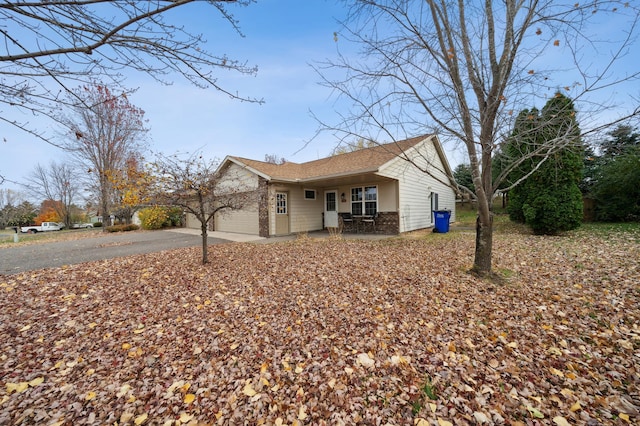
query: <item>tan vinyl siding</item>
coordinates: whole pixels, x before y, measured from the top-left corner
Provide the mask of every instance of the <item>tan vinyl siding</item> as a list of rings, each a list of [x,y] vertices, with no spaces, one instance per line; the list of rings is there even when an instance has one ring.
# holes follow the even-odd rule
[[[195,216],[191,213],[186,213],[186,217],[185,224],[186,228],[196,229],[200,229],[201,225],[200,223]]]
[[[252,203],[239,210],[222,210],[215,215],[215,230],[217,231],[238,233],[255,235],[259,234],[258,208],[256,203]],[[234,163],[230,163],[219,180],[217,189],[222,192],[241,192],[258,189],[258,175]]]
[[[316,190],[316,200],[309,200],[304,198],[304,188],[301,186],[294,186],[289,188],[290,231],[293,233],[320,230],[322,229],[322,214],[324,210],[324,192],[320,190]],[[307,186],[306,189],[314,189]]]
[[[289,229],[291,233],[296,233],[319,230],[322,230],[322,213],[324,210],[324,191],[319,189],[308,186],[286,185],[278,185],[269,188],[269,235],[276,235],[275,212],[275,192],[287,192],[289,223]],[[304,199],[304,189],[316,189],[316,200]]]
[[[231,162],[223,174],[219,179],[217,189],[223,192],[229,191],[232,192],[243,192],[258,189],[258,176],[250,171]]]
[[[413,157],[420,168],[428,168],[438,179],[428,175],[409,162],[400,158],[396,158],[384,167],[380,174],[398,179],[399,195],[399,210],[400,232],[406,232],[433,226],[430,194],[433,192],[438,194],[438,209],[448,209],[452,211],[451,221],[455,221],[455,194],[450,187],[439,181],[448,182],[449,178],[444,172],[444,167],[432,142],[428,141],[415,147],[420,150],[420,154]]]
[[[396,212],[398,209],[398,198],[397,181],[386,182],[382,182],[377,184],[378,188],[378,212]]]
[[[399,220],[400,226],[400,232],[405,232],[428,227],[433,225],[431,210],[430,190],[431,182],[427,175],[421,172],[416,168],[405,162],[402,167],[406,167],[405,176],[411,176],[411,178],[399,182],[400,200],[399,198],[400,210]]]

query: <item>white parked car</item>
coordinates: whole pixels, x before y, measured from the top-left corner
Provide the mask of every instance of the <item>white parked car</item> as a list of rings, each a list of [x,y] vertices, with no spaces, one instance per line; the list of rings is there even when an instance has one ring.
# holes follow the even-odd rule
[[[74,223],[73,225],[72,223],[72,228],[75,229],[89,228],[93,228],[93,224],[91,223]]]

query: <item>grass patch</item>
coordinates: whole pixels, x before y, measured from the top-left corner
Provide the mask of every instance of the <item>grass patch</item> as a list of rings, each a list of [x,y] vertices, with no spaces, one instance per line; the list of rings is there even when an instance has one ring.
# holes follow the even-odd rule
[[[517,276],[517,272],[514,271],[510,269],[504,268],[497,268],[496,273],[500,278],[502,280],[507,281]]]
[[[437,400],[438,398],[437,394],[436,393],[435,388],[432,383],[430,378],[427,378],[425,382],[421,388],[420,389],[423,395],[431,400]]]
[[[14,238],[15,232],[6,230],[0,230],[0,245],[7,244],[11,243],[12,245],[14,242]]]
[[[34,234],[22,233],[18,232],[18,236],[19,242],[15,244],[14,239],[15,232],[12,230],[0,230],[0,247],[9,247],[24,243],[31,244],[41,242],[47,242],[60,241],[78,238],[82,236],[95,235],[101,234],[101,230],[90,229],[76,229],[45,232],[41,232]]]
[[[496,214],[494,217],[494,232],[498,233],[507,234],[518,234],[531,235],[532,232],[530,228],[524,224],[511,221],[508,214]]]
[[[628,238],[640,242],[640,223],[636,222],[614,223],[600,223],[590,222],[588,223],[583,223],[581,227],[574,231],[573,231],[576,235],[581,236],[585,234],[585,233],[606,238],[616,235],[625,234]]]
[[[439,398],[436,393],[435,386],[433,385],[430,377],[426,377],[425,381],[419,389],[420,393],[417,398],[411,402],[412,410],[413,415],[417,415],[426,405],[429,400],[435,401]]]
[[[530,230],[526,225],[510,221],[507,211],[501,207],[494,207],[493,215],[493,220],[494,232],[499,233],[531,234]],[[472,227],[475,229],[477,214],[477,209],[473,204],[469,203],[459,204],[456,207],[456,225],[464,227]]]
[[[464,226],[475,226],[477,214],[477,209],[470,203],[463,204],[456,204],[456,224]]]

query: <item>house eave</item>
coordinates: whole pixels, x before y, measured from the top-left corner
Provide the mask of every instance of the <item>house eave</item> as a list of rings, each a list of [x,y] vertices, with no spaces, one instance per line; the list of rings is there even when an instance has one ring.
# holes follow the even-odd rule
[[[329,180],[343,178],[347,178],[367,174],[376,174],[379,170],[377,166],[373,168],[369,168],[352,171],[336,173],[327,175],[317,176],[300,179],[296,180],[297,183],[314,183]]]
[[[231,156],[227,156],[218,169],[221,170],[229,162],[233,163],[242,168],[254,174],[263,178],[268,181],[270,181],[274,178],[254,168]]]

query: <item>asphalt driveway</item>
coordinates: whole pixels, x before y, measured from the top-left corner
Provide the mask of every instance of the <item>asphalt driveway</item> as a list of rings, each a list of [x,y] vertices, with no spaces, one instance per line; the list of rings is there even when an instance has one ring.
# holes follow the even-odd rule
[[[11,274],[44,268],[58,267],[66,265],[160,251],[201,245],[201,236],[193,232],[177,232],[169,230],[164,231],[116,233],[70,241],[48,242],[12,247],[0,248],[0,274]],[[210,236],[208,238],[208,244],[218,244],[230,242],[230,240]]]

